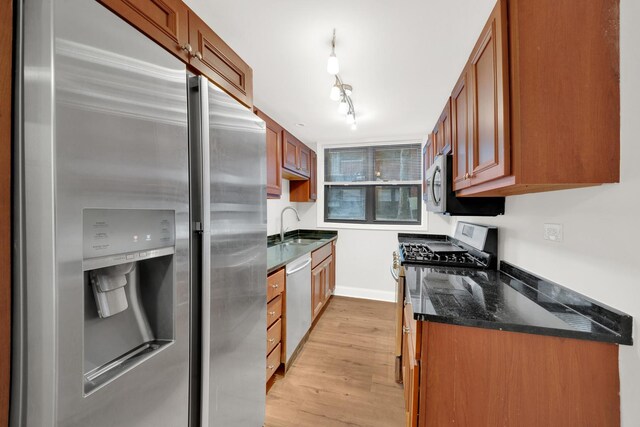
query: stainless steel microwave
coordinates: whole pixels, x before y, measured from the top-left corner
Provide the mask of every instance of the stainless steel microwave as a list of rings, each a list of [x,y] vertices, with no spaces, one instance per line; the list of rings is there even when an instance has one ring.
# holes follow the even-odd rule
[[[434,159],[433,163],[426,172],[425,183],[427,187],[424,192],[426,196],[425,200],[427,211],[452,216],[495,216],[504,214],[505,201],[505,197],[457,197],[453,188],[452,155],[439,155]]]

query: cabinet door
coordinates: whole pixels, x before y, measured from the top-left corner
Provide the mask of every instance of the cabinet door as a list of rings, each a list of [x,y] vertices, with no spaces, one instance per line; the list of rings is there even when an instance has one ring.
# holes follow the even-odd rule
[[[316,318],[322,308],[323,302],[323,285],[325,273],[324,266],[321,264],[312,270],[312,308],[312,321]]]
[[[267,163],[267,194],[268,198],[280,198],[282,191],[281,185],[282,175],[282,128],[277,123],[264,113],[256,109],[256,113],[261,119],[265,121],[266,127],[266,141],[267,153],[266,157]]]
[[[468,171],[468,153],[470,145],[470,136],[473,120],[472,110],[470,104],[468,84],[468,68],[465,68],[452,92],[451,101],[453,168],[452,174],[453,180],[453,189],[457,190],[468,187],[470,183]]]
[[[335,292],[336,282],[336,241],[333,241],[331,245],[332,245],[332,252],[330,268],[330,289],[332,296]]]
[[[405,315],[403,322],[403,335],[402,358],[403,382],[405,403],[406,427],[414,427],[418,425],[419,383],[420,371],[418,363],[415,357],[415,351],[408,331],[410,326]]]
[[[508,175],[510,171],[509,133],[508,62],[506,0],[500,0],[494,9],[470,58],[470,69],[474,119],[473,123],[472,146],[468,157],[471,186]]]
[[[324,292],[324,301],[325,303],[329,300],[332,291],[331,286],[331,270],[333,262],[331,255],[325,262],[325,268],[324,266],[325,271]]]
[[[253,71],[211,28],[194,13],[189,11],[189,43],[193,50],[190,64],[200,72],[240,102],[251,108],[253,104]]]
[[[317,201],[317,156],[315,152],[311,151],[310,171],[309,184],[309,201]]]
[[[451,116],[450,112],[451,106],[451,100],[449,99],[439,119],[438,124],[438,135],[437,154],[448,154],[451,150],[451,138],[452,134],[451,129]]]
[[[176,56],[188,63],[190,59],[186,49],[181,48],[187,45],[189,37],[188,24],[188,7],[180,0],[99,0],[101,3]]]
[[[298,173],[306,177],[309,177],[311,172],[311,162],[312,164],[311,155],[311,150],[305,145],[301,142],[299,142],[299,164]]]
[[[298,141],[295,137],[285,130],[283,130],[283,151],[282,164],[283,168],[287,169],[293,172],[298,173],[299,163],[299,145]]]

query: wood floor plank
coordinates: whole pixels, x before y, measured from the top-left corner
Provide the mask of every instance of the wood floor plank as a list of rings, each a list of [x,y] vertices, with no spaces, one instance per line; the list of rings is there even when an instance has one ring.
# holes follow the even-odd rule
[[[403,388],[394,381],[394,366],[395,304],[334,296],[311,333],[307,342],[284,378],[278,378],[267,396],[265,427],[303,427],[308,426],[347,427],[389,427],[405,425]]]

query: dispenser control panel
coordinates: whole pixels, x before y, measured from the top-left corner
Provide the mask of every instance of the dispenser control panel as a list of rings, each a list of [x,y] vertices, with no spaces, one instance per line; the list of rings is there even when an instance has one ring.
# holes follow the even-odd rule
[[[154,249],[175,247],[175,211],[171,210],[100,209],[83,209],[83,256],[84,260],[95,258],[110,257],[117,256],[119,262],[149,257]]]

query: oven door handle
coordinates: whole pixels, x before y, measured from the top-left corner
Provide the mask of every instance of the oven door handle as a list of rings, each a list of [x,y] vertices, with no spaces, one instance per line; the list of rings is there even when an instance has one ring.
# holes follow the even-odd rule
[[[395,270],[393,266],[390,266],[390,271],[391,275],[394,279],[396,282],[399,278],[399,277]]]

